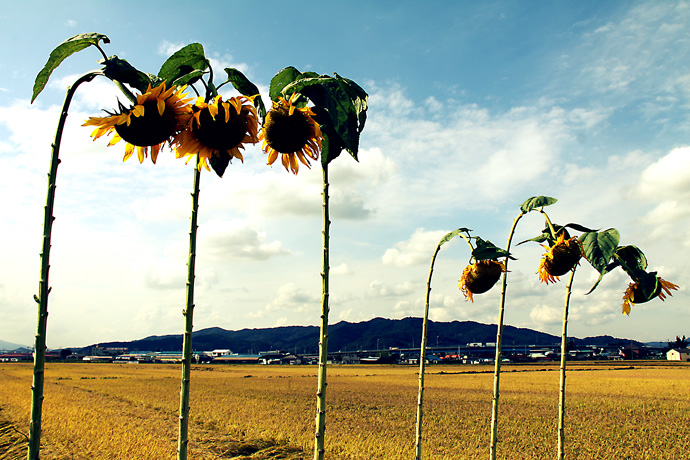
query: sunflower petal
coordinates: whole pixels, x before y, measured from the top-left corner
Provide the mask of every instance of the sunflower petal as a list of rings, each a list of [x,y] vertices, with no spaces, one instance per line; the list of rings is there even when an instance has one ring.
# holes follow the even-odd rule
[[[153,163],[155,164],[161,147],[161,144],[155,144],[151,146],[151,158]]]
[[[133,144],[127,143],[125,149],[125,154],[123,160],[123,162],[126,161],[132,156],[134,149],[135,146]]]

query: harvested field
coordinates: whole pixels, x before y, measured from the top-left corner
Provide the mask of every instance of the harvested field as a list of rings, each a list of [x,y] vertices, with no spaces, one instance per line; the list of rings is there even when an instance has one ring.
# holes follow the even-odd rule
[[[43,459],[174,459],[176,455],[180,368],[170,365],[80,364],[47,364],[44,411]],[[567,382],[566,457],[574,459],[686,459],[690,446],[690,437],[679,435],[678,428],[690,426],[690,365],[657,363],[591,363],[570,365]],[[308,366],[214,366],[193,367],[189,459],[308,459],[312,457],[317,368]],[[417,382],[417,367],[389,366],[334,366],[329,369],[327,431],[327,459],[400,459],[413,457]],[[488,457],[492,366],[428,366],[425,397],[424,459],[482,459]],[[558,378],[557,365],[503,366],[498,456],[504,459],[529,459],[555,456]],[[31,364],[0,364],[0,446],[8,449],[4,459],[26,442],[19,432],[27,433],[31,382]]]

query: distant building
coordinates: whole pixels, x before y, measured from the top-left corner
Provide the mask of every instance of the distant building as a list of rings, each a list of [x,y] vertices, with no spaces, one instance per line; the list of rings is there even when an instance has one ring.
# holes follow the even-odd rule
[[[223,355],[213,358],[212,363],[217,364],[217,363],[234,364],[255,364],[259,363],[260,357],[259,355],[235,354],[228,355]]]
[[[113,358],[110,356],[94,355],[90,355],[92,356],[85,356],[81,359],[85,362],[112,362]]]
[[[667,352],[666,357],[667,355],[667,360],[672,361],[690,361],[690,348],[681,348],[679,349],[672,349]]]
[[[214,358],[227,355],[231,355],[232,353],[230,349],[215,349],[215,350],[208,352],[204,352]]]

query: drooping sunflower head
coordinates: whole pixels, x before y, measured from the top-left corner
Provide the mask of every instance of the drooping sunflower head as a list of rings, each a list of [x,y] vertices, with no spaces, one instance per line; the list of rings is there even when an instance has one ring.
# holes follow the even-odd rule
[[[505,264],[494,260],[480,260],[472,264],[468,265],[464,270],[459,281],[459,287],[466,299],[473,302],[473,294],[479,294],[484,293],[491,289],[498,280],[501,274],[506,271]]]
[[[253,104],[253,97],[238,96],[230,98],[224,101],[221,96],[217,96],[209,103],[204,102],[203,98],[198,98],[193,107],[193,114],[186,129],[177,135],[173,141],[177,158],[199,156],[198,169],[204,167],[209,170],[209,162],[220,177],[233,157],[243,161],[243,157],[240,151],[246,143],[258,143],[258,119],[256,110]]]
[[[314,119],[315,113],[309,108],[301,108],[294,105],[299,94],[295,93],[287,100],[281,97],[273,103],[272,108],[267,114],[259,138],[262,142],[263,151],[268,154],[268,164],[272,165],[280,155],[284,168],[297,175],[299,168],[298,160],[306,166],[310,167],[309,158],[316,160],[321,149],[323,137],[319,125]]]
[[[149,83],[147,91],[137,97],[137,104],[128,108],[120,103],[117,111],[112,113],[107,111],[108,117],[91,117],[81,126],[97,126],[91,135],[95,140],[104,135],[114,134],[108,146],[112,146],[122,140],[126,142],[124,161],[131,157],[135,149],[140,163],[148,156],[149,147],[151,151],[151,160],[155,163],[161,147],[176,134],[181,131],[191,116],[190,99],[185,99],[182,93],[185,88],[172,87],[166,90],[165,81],[153,89]]]
[[[642,288],[641,283],[637,282],[630,283],[623,296],[622,313],[629,315],[631,311],[631,307],[635,304],[639,304],[647,302],[657,297],[663,301],[667,295],[671,296],[671,290],[677,290],[679,286],[665,280],[658,276],[656,288],[650,294],[646,294]]]
[[[582,256],[582,249],[577,237],[566,239],[566,235],[563,230],[560,234],[555,244],[552,247],[544,246],[548,251],[542,257],[538,271],[538,274],[541,281],[547,284],[550,282],[555,283],[558,279],[558,277],[563,275],[572,270],[579,261]]]

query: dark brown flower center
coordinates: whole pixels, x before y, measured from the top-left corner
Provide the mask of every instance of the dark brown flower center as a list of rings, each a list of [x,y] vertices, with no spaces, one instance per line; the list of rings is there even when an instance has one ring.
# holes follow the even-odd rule
[[[139,117],[131,116],[129,127],[125,124],[115,125],[115,129],[122,139],[136,146],[145,147],[159,144],[170,138],[175,133],[177,125],[176,117],[173,110],[166,106],[162,115],[158,113],[157,100],[150,100],[143,103],[144,111],[144,115]]]
[[[498,280],[502,272],[501,266],[497,263],[489,261],[479,261],[471,267],[470,271],[465,279],[465,285],[469,291],[475,294],[480,294],[486,292],[492,288]]]
[[[271,148],[280,153],[293,153],[301,151],[310,138],[312,129],[306,114],[296,110],[290,116],[288,107],[278,107],[273,109],[267,114],[264,126],[264,134],[266,141]]]
[[[581,248],[578,242],[572,238],[556,245],[553,249],[553,257],[551,258],[547,257],[544,264],[544,267],[547,273],[553,276],[562,276],[571,270],[577,264],[581,257]]]
[[[633,289],[630,296],[630,301],[635,304],[639,304],[647,302],[653,299],[658,296],[661,291],[662,286],[659,281],[654,292],[650,295],[646,296],[640,283],[638,283]]]
[[[248,115],[247,111],[243,109],[239,116],[233,106],[229,108],[229,117],[227,123],[225,120],[227,110],[224,104],[220,104],[218,112],[214,120],[208,109],[202,109],[199,119],[199,124],[193,123],[192,128],[193,133],[197,140],[206,146],[214,150],[224,151],[237,147],[243,140],[246,135],[248,127]]]

